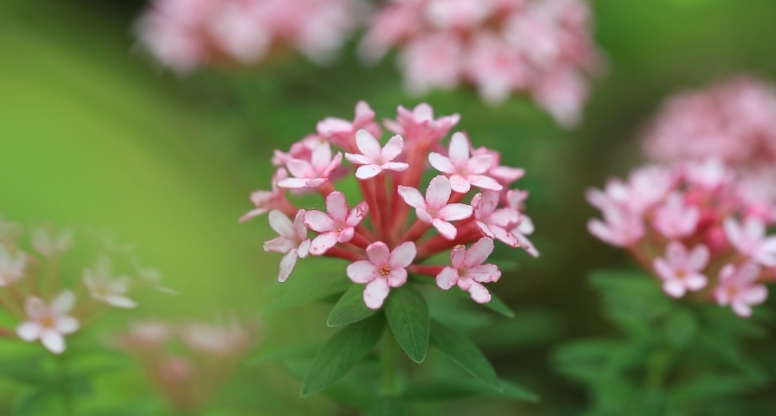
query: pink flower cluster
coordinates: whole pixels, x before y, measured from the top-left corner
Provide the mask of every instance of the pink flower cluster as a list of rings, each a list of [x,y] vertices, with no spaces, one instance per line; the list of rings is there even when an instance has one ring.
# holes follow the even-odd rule
[[[394,0],[388,2],[374,15],[361,45],[362,56],[368,61],[378,61],[393,47],[400,47],[399,63],[408,91],[420,95],[432,89],[452,89],[463,83],[475,85],[482,99],[491,104],[500,104],[516,92],[528,92],[563,126],[572,126],[578,122],[589,88],[585,74],[599,72],[601,59],[590,33],[591,10],[584,0]]]
[[[150,381],[178,410],[187,413],[201,409],[212,397],[237,368],[252,346],[258,330],[258,325],[251,323],[244,323],[235,318],[231,318],[218,323],[195,321],[179,324],[157,321],[142,321],[131,324],[130,328],[117,339],[119,346],[140,362]]]
[[[524,170],[500,165],[500,154],[483,147],[473,148],[465,132],[455,132],[445,147],[441,142],[459,121],[458,114],[434,119],[432,107],[422,103],[412,110],[399,107],[397,120],[385,120],[384,127],[394,135],[381,144],[382,129],[374,120],[375,114],[366,102],[359,102],[353,122],[330,117],[317,124],[317,132],[294,144],[288,153],[276,151],[273,162],[277,167],[270,191],[257,191],[251,197],[256,208],[242,217],[242,222],[268,212],[270,225],[280,236],[265,243],[265,250],[284,254],[280,266],[279,281],[286,281],[299,258],[314,256],[336,257],[350,261],[345,271],[353,282],[365,285],[364,302],[372,309],[380,308],[391,289],[405,285],[409,273],[435,277],[438,286],[446,290],[456,285],[469,292],[475,301],[485,303],[492,297],[482,284],[497,281],[502,273],[496,266],[484,263],[493,250],[493,238],[514,248],[522,247],[534,256],[539,255],[526,236],[534,232],[530,219],[522,213],[527,192],[507,187],[524,175]],[[296,192],[317,192],[324,198],[326,211],[298,209],[287,197]],[[357,180],[362,194],[350,205],[345,194],[335,188],[334,183],[351,175]],[[450,265],[427,265],[423,263],[431,257],[451,250]],[[424,175],[429,169],[437,172],[424,189],[421,184]]]
[[[16,338],[29,342],[40,341],[51,353],[60,354],[66,350],[65,336],[74,333],[82,327],[82,323],[93,319],[108,307],[131,308],[137,303],[128,297],[130,290],[145,286],[170,291],[159,286],[159,273],[154,269],[140,267],[132,255],[121,260],[129,260],[131,270],[137,277],[132,279],[126,274],[114,274],[111,258],[101,254],[96,256],[92,265],[83,269],[81,279],[66,279],[59,267],[63,256],[73,248],[74,240],[72,228],[57,232],[51,227],[42,224],[32,230],[28,239],[25,233],[25,229],[18,224],[0,219],[0,293],[0,307],[19,322],[14,331],[0,326],[0,337]],[[79,295],[88,299],[78,299]]]
[[[701,160],[707,158],[717,158],[736,170],[748,198],[755,200],[767,200],[776,205],[776,88],[752,77],[741,76],[713,85],[708,89],[688,92],[669,98],[652,122],[643,139],[644,150],[652,159],[660,161],[689,160]]]
[[[730,305],[739,316],[751,316],[751,306],[764,302],[767,296],[765,284],[776,278],[776,235],[767,235],[767,228],[776,224],[776,218],[762,207],[769,205],[747,197],[735,171],[714,158],[703,161],[678,162],[668,166],[651,165],[635,169],[626,180],[611,179],[603,190],[590,190],[587,194],[588,201],[602,212],[603,219],[593,219],[588,224],[589,231],[598,238],[612,245],[625,248],[642,266],[656,274],[662,281],[664,291],[672,297],[681,298],[688,292],[698,292],[692,296],[699,300],[714,298],[720,306]]]
[[[148,10],[139,20],[137,28],[140,41],[161,63],[180,73],[186,73],[200,66],[227,62],[237,62],[241,64],[254,64],[265,58],[275,49],[296,48],[313,61],[325,62],[334,55],[357,24],[360,6],[357,0],[153,0]]]

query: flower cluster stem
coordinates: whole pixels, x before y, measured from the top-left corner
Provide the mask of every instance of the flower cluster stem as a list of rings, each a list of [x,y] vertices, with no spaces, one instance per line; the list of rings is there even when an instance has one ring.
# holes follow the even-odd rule
[[[396,381],[397,365],[397,361],[399,350],[399,346],[389,326],[387,327],[383,339],[383,348],[381,354],[382,376],[382,386],[383,394],[387,397],[389,397],[397,395]]]

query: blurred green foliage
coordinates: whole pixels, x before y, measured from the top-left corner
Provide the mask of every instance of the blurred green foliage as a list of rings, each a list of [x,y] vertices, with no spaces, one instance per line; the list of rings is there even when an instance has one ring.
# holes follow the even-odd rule
[[[239,226],[235,220],[250,207],[249,192],[269,185],[271,150],[285,147],[312,131],[316,122],[326,116],[350,117],[357,99],[367,99],[381,118],[393,117],[396,105],[412,106],[421,100],[405,96],[390,58],[376,68],[362,68],[353,57],[352,44],[335,66],[321,69],[293,56],[268,66],[231,72],[204,71],[183,79],[161,70],[138,50],[131,35],[131,23],[143,6],[143,1],[5,0],[0,8],[0,213],[25,223],[45,219],[60,225],[85,224],[114,233],[118,240],[136,243],[140,257],[163,271],[165,284],[180,291],[179,297],[149,295],[135,312],[119,314],[107,329],[120,328],[122,320],[133,317],[203,317],[224,308],[257,313],[280,301],[273,290],[278,257],[264,253],[260,246],[271,234],[263,219]],[[470,90],[424,96],[439,114],[461,113],[461,125],[476,143],[502,151],[504,164],[526,167],[528,174],[518,185],[530,189],[529,210],[537,226],[535,242],[543,254],[537,261],[519,254],[520,270],[506,274],[493,288],[518,314],[510,321],[461,300],[429,298],[433,318],[474,336],[502,377],[518,381],[543,396],[540,405],[483,398],[448,404],[417,404],[416,414],[497,415],[567,415],[580,413],[589,403],[625,414],[638,414],[616,407],[638,392],[643,400],[679,405],[693,395],[727,394],[745,390],[753,407],[722,407],[711,413],[696,409],[681,414],[757,414],[773,403],[756,393],[768,387],[776,366],[772,336],[746,344],[747,356],[758,361],[766,374],[701,378],[669,398],[649,395],[649,390],[618,382],[642,336],[660,336],[662,344],[685,350],[705,331],[695,315],[681,312],[656,327],[648,323],[665,302],[631,305],[614,315],[609,302],[631,289],[636,300],[658,287],[624,277],[626,287],[617,288],[616,278],[597,280],[615,326],[601,318],[598,295],[587,285],[587,271],[624,262],[623,254],[596,241],[585,232],[585,220],[594,214],[583,199],[583,189],[601,184],[607,176],[624,173],[639,160],[636,137],[643,122],[666,95],[743,71],[776,81],[776,59],[771,42],[776,38],[776,2],[769,0],[659,0],[647,1],[595,0],[596,36],[609,58],[609,73],[597,82],[581,128],[564,132],[526,100],[515,99],[497,109],[484,106]],[[245,367],[208,415],[351,414],[320,395],[300,399],[300,382],[278,365]],[[124,368],[99,374],[78,404],[84,415],[164,414],[166,408],[129,361]],[[280,310],[266,316],[263,353],[304,342],[319,346],[336,331],[325,326],[332,304],[320,303],[309,308]],[[585,383],[611,383],[610,395],[592,397],[554,369],[548,357],[552,346],[563,340],[620,334],[626,341],[581,344],[561,350],[556,357],[579,364],[562,371]],[[11,377],[0,380],[0,414],[39,401],[41,393]],[[432,354],[420,372],[461,378],[461,370]],[[0,357],[34,357],[37,349],[3,341]],[[310,350],[283,364],[292,374],[310,363]],[[666,358],[658,351],[646,356],[658,368]],[[6,375],[14,369],[0,360],[0,372]],[[444,314],[434,317],[435,302],[446,308]],[[496,257],[507,258],[509,251],[497,249]],[[57,414],[55,408],[30,414]]]

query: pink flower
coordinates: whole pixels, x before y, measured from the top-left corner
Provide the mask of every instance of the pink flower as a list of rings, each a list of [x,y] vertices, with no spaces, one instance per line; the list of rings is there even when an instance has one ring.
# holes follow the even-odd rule
[[[57,232],[49,227],[45,226],[38,226],[33,232],[31,244],[37,252],[47,257],[52,257],[66,252],[73,246],[73,235],[72,230],[67,229]]]
[[[321,255],[338,243],[344,243],[350,241],[354,235],[354,227],[358,225],[368,213],[368,207],[366,202],[362,202],[349,211],[345,197],[341,192],[335,191],[326,197],[326,205],[328,214],[315,210],[307,211],[304,215],[304,224],[311,229],[321,234],[313,239],[309,250],[312,255]]]
[[[373,136],[379,136],[381,132],[379,126],[374,122],[375,114],[369,105],[364,101],[359,101],[356,106],[355,111],[355,118],[353,122],[348,121],[340,118],[328,117],[318,123],[317,128],[318,133],[321,138],[329,140],[336,145],[349,150],[350,145],[355,139],[358,131],[364,129]]]
[[[10,253],[4,244],[0,241],[0,287],[4,287],[24,277],[24,271],[26,264],[26,256],[24,252],[18,250],[15,256]]]
[[[724,227],[726,235],[731,245],[737,249],[740,253],[750,257],[757,263],[764,266],[776,266],[776,236],[766,237],[766,225],[761,219],[754,217],[749,217],[741,224],[733,218],[728,218],[724,223]]]
[[[521,212],[524,208],[524,201],[527,200],[529,193],[526,191],[522,191],[517,189],[513,189],[506,192],[506,197],[507,205],[510,209],[517,210],[520,214],[520,220],[518,224],[510,230],[511,234],[517,241],[520,247],[527,251],[527,253],[533,257],[538,257],[539,253],[531,241],[526,236],[533,234],[535,228],[531,218]]]
[[[406,268],[412,263],[416,255],[416,248],[414,243],[406,242],[399,245],[393,251],[389,251],[388,246],[382,242],[376,242],[369,245],[366,250],[368,260],[356,261],[347,267],[347,275],[353,282],[366,285],[364,292],[364,300],[367,306],[372,309],[379,309],[388,295],[391,287],[400,287],[406,282],[407,278]]]
[[[425,14],[432,25],[438,28],[443,29],[459,28],[464,29],[473,27],[480,24],[491,14],[495,7],[497,1],[491,0],[481,0],[477,1],[467,0],[429,0],[426,5]]]
[[[65,344],[64,335],[75,332],[79,327],[79,321],[75,318],[68,315],[74,306],[75,296],[71,291],[63,291],[51,300],[50,305],[46,305],[39,297],[31,296],[25,302],[25,311],[29,319],[17,326],[17,334],[23,341],[32,342],[38,339],[52,353],[59,354],[65,351]]]
[[[691,251],[677,241],[672,241],[667,246],[665,258],[656,258],[653,264],[656,272],[663,281],[663,288],[666,293],[675,298],[681,298],[688,290],[695,291],[705,288],[708,278],[702,273],[710,261],[710,250],[704,245],[695,246]]]
[[[492,33],[480,33],[472,42],[471,48],[466,60],[466,71],[468,76],[477,87],[480,97],[487,103],[493,105],[502,104],[517,90],[526,88],[530,83],[532,70],[518,49],[509,46],[504,39]]]
[[[665,203],[658,207],[655,211],[652,223],[655,228],[665,237],[669,239],[675,239],[687,237],[695,232],[700,216],[700,211],[698,207],[685,204],[682,194],[678,192],[674,192],[666,199]]]
[[[463,246],[456,246],[451,253],[451,259],[452,267],[446,267],[436,276],[437,286],[444,290],[448,290],[456,284],[462,289],[469,292],[473,300],[479,303],[488,303],[491,299],[491,294],[481,283],[495,282],[500,278],[501,273],[497,266],[490,264],[481,264],[488,259],[494,248],[493,240],[484,237],[467,249]]]
[[[430,154],[428,158],[431,165],[441,172],[449,175],[452,190],[461,193],[467,193],[473,185],[483,189],[499,191],[504,188],[494,179],[484,174],[492,167],[493,157],[489,155],[477,155],[470,158],[470,146],[468,138],[462,133],[458,132],[452,135],[448,157],[434,152]]]
[[[346,153],[345,158],[352,163],[361,165],[357,170],[356,177],[362,180],[371,178],[379,174],[384,170],[390,170],[398,172],[405,171],[410,166],[406,163],[400,162],[393,162],[402,152],[404,145],[402,137],[397,135],[391,138],[381,150],[381,148],[378,141],[366,130],[359,130],[356,134],[356,143],[361,154],[356,154]]]
[[[521,168],[516,168],[500,165],[501,156],[499,152],[483,147],[472,150],[472,156],[486,155],[490,155],[493,161],[491,167],[487,172],[487,175],[497,180],[502,185],[507,186],[521,178],[525,175],[525,170]]]
[[[516,226],[521,220],[519,210],[508,208],[497,209],[500,196],[498,192],[490,191],[484,191],[483,193],[475,195],[472,200],[471,204],[474,210],[474,214],[477,225],[484,236],[491,238],[495,238],[512,247],[518,247],[519,243],[513,234],[509,231]]]
[[[109,258],[105,256],[100,256],[97,260],[94,268],[84,270],[83,277],[84,283],[89,290],[91,297],[95,299],[109,304],[115,307],[124,308],[133,308],[137,306],[136,302],[126,297],[126,293],[129,291],[131,282],[129,276],[121,276],[114,278],[111,276],[112,272],[111,262]]]
[[[734,312],[741,317],[749,317],[752,313],[751,306],[759,304],[764,302],[768,295],[767,288],[763,285],[756,283],[760,273],[760,268],[756,265],[751,263],[747,263],[737,268],[731,264],[726,265],[720,272],[719,277],[719,285],[714,291],[714,295],[718,304],[721,306],[731,305]]]
[[[305,211],[301,209],[297,212],[293,224],[285,214],[278,210],[274,210],[269,213],[269,221],[270,225],[280,236],[264,243],[264,250],[269,251],[282,253],[286,255],[281,259],[278,280],[283,283],[292,272],[298,257],[304,258],[308,255],[311,243],[307,235],[307,229],[304,223]]]
[[[419,104],[411,111],[401,106],[398,107],[398,116],[396,121],[391,120],[387,120],[383,123],[387,129],[392,132],[400,135],[409,141],[419,141],[436,142],[448,134],[448,133],[460,120],[460,116],[456,114],[445,116],[435,119],[433,110],[431,106],[425,103]]]
[[[277,184],[289,176],[285,168],[279,168],[273,177],[271,191],[258,190],[252,193],[250,198],[256,208],[243,215],[238,222],[245,222],[251,219],[264,214],[275,209],[281,209],[287,202],[285,194],[287,190],[277,187]]]
[[[452,241],[457,236],[457,229],[449,222],[467,218],[471,216],[473,212],[473,207],[459,203],[447,204],[451,195],[451,185],[448,179],[441,175],[432,179],[427,189],[425,199],[417,189],[403,186],[399,186],[398,191],[406,203],[416,209],[416,214],[419,220],[427,223],[431,223],[442,236]]]
[[[330,146],[328,142],[322,142],[317,145],[312,152],[310,160],[296,159],[291,159],[287,161],[287,168],[294,177],[280,180],[277,185],[280,188],[287,188],[296,189],[309,187],[314,188],[320,186],[328,180],[330,174],[341,165],[342,155],[339,151],[333,159]]]
[[[593,219],[588,222],[588,231],[601,240],[614,246],[621,247],[627,247],[637,242],[644,237],[646,231],[641,216],[620,207],[611,205],[604,208],[602,212],[604,220]]]
[[[690,162],[685,165],[685,175],[688,182],[708,190],[713,190],[718,188],[724,184],[732,182],[734,177],[734,172],[723,164],[719,159],[709,159],[699,162]]]
[[[407,91],[414,95],[423,95],[434,89],[451,90],[458,86],[464,56],[463,46],[457,36],[452,33],[437,33],[415,38],[403,49],[400,58],[400,66],[404,75]]]

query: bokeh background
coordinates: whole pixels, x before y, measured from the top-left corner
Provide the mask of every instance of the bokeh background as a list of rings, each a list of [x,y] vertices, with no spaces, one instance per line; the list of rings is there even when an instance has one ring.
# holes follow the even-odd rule
[[[113,233],[119,240],[135,243],[144,262],[162,269],[166,285],[180,291],[178,296],[147,295],[140,308],[122,317],[204,318],[224,308],[257,314],[270,300],[279,256],[264,253],[261,244],[273,234],[263,218],[240,226],[236,219],[250,208],[249,192],[266,187],[273,170],[269,160],[273,148],[283,149],[313,130],[316,122],[327,116],[350,118],[356,101],[366,98],[381,118],[394,118],[396,105],[412,106],[426,100],[440,114],[461,113],[460,128],[469,132],[474,142],[503,152],[503,164],[524,167],[528,172],[518,185],[531,191],[527,209],[538,227],[534,240],[542,254],[537,260],[518,253],[519,270],[505,275],[493,290],[519,314],[514,321],[481,312],[479,329],[471,322],[461,322],[476,338],[503,377],[519,381],[544,396],[540,405],[487,399],[453,403],[455,415],[570,415],[585,406],[585,393],[556,372],[549,357],[553,346],[566,340],[611,333],[600,315],[600,302],[585,278],[593,270],[626,262],[623,254],[593,239],[585,230],[586,220],[595,214],[582,197],[586,187],[600,186],[609,175],[622,175],[641,160],[637,139],[640,128],[666,95],[743,72],[775,81],[776,2],[769,0],[707,0],[593,1],[597,40],[608,56],[608,72],[596,82],[581,127],[566,132],[528,101],[516,97],[498,108],[484,106],[472,90],[438,93],[419,99],[404,95],[392,58],[372,69],[359,66],[351,43],[334,65],[322,69],[292,55],[258,68],[202,71],[184,78],[163,70],[137,47],[131,27],[146,3],[140,0],[4,0],[0,8],[0,213],[22,223],[46,219],[60,225],[84,224]],[[273,365],[243,368],[209,414],[218,415],[326,415],[353,414],[320,395],[305,400],[298,397],[299,381]],[[98,378],[84,414],[168,414],[137,368],[127,366]],[[267,348],[300,339],[326,339],[334,330],[325,327],[327,304],[265,316],[264,344]],[[0,413],[9,411],[27,391],[25,385],[0,380]],[[427,407],[423,412],[449,411],[451,404]],[[11,354],[12,345],[0,344],[0,357]]]

